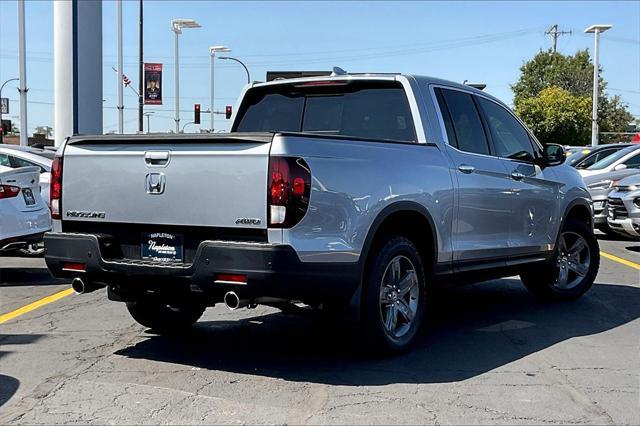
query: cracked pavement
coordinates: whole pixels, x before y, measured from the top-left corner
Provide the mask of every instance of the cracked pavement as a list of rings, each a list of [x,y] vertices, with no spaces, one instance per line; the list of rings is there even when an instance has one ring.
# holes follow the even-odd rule
[[[413,352],[386,360],[366,355],[348,325],[337,321],[324,321],[318,316],[284,314],[275,309],[263,307],[231,312],[222,306],[208,309],[190,334],[170,338],[153,335],[132,320],[123,304],[108,301],[102,291],[81,296],[71,295],[0,325],[0,424],[156,424],[160,423],[353,424],[532,424],[640,424],[640,271],[602,258],[600,272],[593,289],[578,301],[567,303],[544,303],[533,300],[516,277],[442,292],[428,316],[428,322]],[[0,258],[0,313],[8,312],[68,287],[68,283],[49,279],[41,259]],[[640,242],[600,240],[602,250],[638,263]]]

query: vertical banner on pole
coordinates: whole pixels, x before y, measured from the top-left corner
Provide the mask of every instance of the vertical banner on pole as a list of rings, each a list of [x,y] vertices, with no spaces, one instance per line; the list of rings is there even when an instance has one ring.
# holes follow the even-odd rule
[[[145,84],[144,95],[144,104],[155,105],[162,105],[162,64],[156,63],[144,63],[144,80]]]

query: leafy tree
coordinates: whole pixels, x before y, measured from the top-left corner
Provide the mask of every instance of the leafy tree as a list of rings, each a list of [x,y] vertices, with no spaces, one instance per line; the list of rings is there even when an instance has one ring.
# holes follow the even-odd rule
[[[575,96],[565,89],[554,87],[550,87],[542,90],[537,96],[521,99],[517,108],[517,113],[543,144],[550,143],[585,145],[589,142],[592,104],[591,98],[584,96]]]
[[[576,107],[584,108],[584,98],[588,98],[591,106],[593,82],[593,65],[587,50],[581,50],[572,55],[541,51],[531,60],[525,63],[520,69],[521,73],[519,80],[511,87],[514,92],[514,103],[516,111],[531,128],[546,129],[545,133],[535,134],[542,142],[543,134],[547,137],[552,134],[557,138],[555,142],[574,144],[587,144],[590,140],[579,135],[590,134],[591,121],[576,120],[568,126],[566,114],[559,114],[556,107],[573,105],[572,113],[577,113]],[[600,132],[624,132],[632,117],[619,96],[609,97],[606,93],[606,82],[600,77],[599,81],[598,122]],[[546,98],[533,103],[529,100],[541,97],[542,92],[550,88],[558,88],[563,91],[546,92]],[[538,105],[536,119],[544,119],[544,125],[533,122],[532,109],[534,105]],[[549,98],[552,94],[563,96],[555,103]],[[552,115],[543,117],[537,115],[543,110]],[[554,118],[565,120],[554,124]],[[576,124],[584,127],[573,129]],[[591,114],[589,105],[589,118]]]

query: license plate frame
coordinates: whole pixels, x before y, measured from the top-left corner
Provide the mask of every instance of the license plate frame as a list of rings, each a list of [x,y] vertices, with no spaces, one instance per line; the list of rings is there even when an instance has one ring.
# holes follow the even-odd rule
[[[143,232],[141,236],[141,258],[144,260],[149,260],[162,262],[177,263],[183,262],[184,254],[183,235],[164,232]]]
[[[22,191],[23,198],[25,202],[25,205],[29,207],[34,206],[36,203],[35,197],[31,188],[23,188]]]

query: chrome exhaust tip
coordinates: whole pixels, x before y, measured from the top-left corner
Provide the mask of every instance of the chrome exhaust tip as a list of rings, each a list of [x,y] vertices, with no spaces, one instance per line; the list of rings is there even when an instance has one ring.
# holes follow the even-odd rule
[[[230,291],[224,294],[224,302],[227,308],[231,310],[236,310],[248,306],[251,301],[240,299],[238,295],[234,291]]]
[[[77,277],[73,279],[71,286],[74,291],[78,294],[82,294],[86,293],[86,286],[84,282],[81,278]]]

